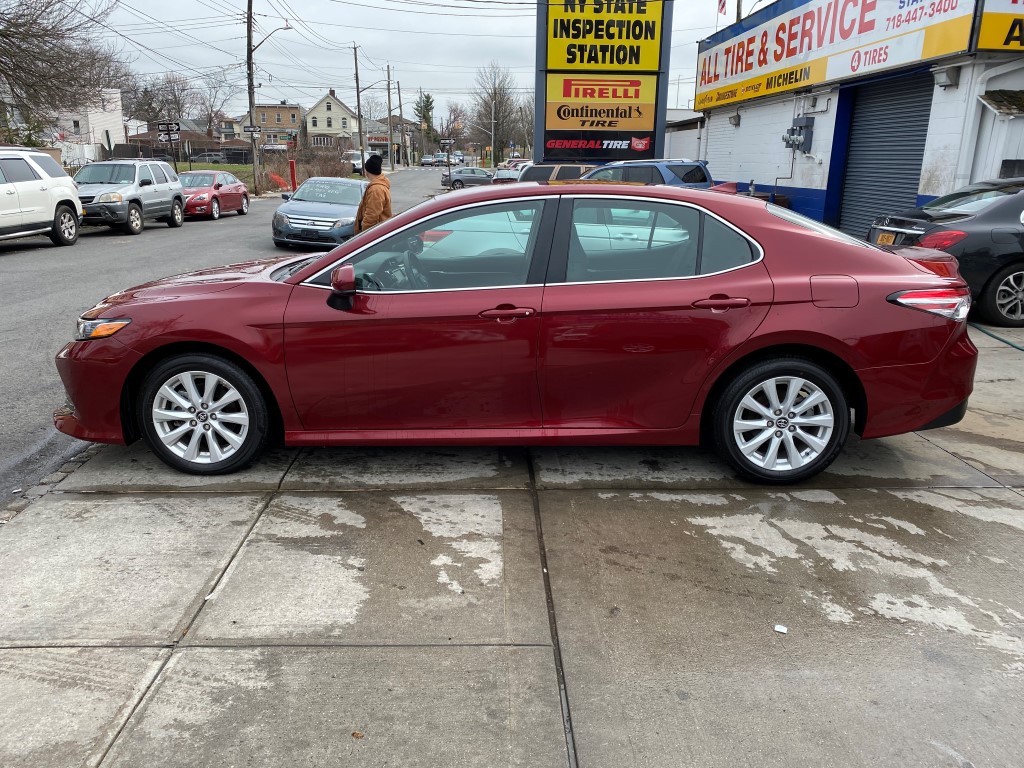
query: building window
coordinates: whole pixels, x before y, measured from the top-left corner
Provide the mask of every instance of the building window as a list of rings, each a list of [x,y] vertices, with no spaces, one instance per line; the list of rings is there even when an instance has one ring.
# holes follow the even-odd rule
[[[333,122],[331,117],[327,117],[327,127],[330,128],[332,127],[332,122]]]
[[[292,124],[296,124],[297,122],[297,118],[296,113],[291,113],[290,118],[291,118],[291,122]]]
[[[260,122],[265,124],[267,121],[267,117],[266,112],[261,112],[260,115]]]
[[[326,101],[326,111],[330,112],[331,110],[332,112],[332,104],[329,100],[327,103]]]
[[[328,147],[332,145],[332,138],[328,136],[313,136],[312,139],[313,146],[320,147]]]
[[[80,121],[78,120],[72,120],[72,127],[73,133],[78,134],[81,132]]]
[[[347,118],[342,118],[341,123],[342,130],[343,129],[347,129],[348,127],[348,122]]]
[[[282,122],[281,115],[280,111],[275,114],[275,122],[279,124]]]
[[[311,118],[311,127],[316,128],[318,123],[318,119],[315,116]]]

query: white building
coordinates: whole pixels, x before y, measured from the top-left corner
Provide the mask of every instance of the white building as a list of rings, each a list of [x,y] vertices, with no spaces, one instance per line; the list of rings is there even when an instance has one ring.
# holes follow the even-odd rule
[[[115,145],[125,143],[125,132],[120,89],[106,89],[101,92],[98,102],[82,113],[56,117],[52,145],[61,149],[63,163],[67,165],[78,165],[107,158]]]
[[[700,43],[696,108],[704,111],[708,120],[701,133],[700,152],[716,181],[735,181],[743,191],[752,183],[757,191],[785,195],[794,209],[863,237],[875,215],[909,209],[976,180],[1024,174],[1024,121],[1015,120],[1024,105],[1024,7],[1012,0],[945,0],[930,4],[913,0],[779,0]]]
[[[356,114],[337,97],[334,89],[330,89],[327,93],[307,111],[305,118],[305,127],[309,145],[315,147],[358,148],[358,120]]]

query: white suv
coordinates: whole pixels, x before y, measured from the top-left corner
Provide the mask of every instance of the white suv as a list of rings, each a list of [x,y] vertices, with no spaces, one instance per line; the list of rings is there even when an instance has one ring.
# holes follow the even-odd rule
[[[49,155],[39,150],[20,148],[0,147],[0,241],[15,238],[44,234],[56,245],[72,245],[77,241],[82,214],[82,209],[75,183],[65,172],[62,166]]]

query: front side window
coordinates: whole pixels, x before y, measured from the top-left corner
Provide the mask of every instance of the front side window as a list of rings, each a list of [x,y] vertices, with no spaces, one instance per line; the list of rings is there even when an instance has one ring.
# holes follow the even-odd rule
[[[354,265],[358,290],[368,292],[384,292],[525,286],[540,224],[543,201],[518,201],[469,209],[437,216],[390,237],[356,256],[348,262]],[[330,270],[313,279],[315,284],[330,285]]]
[[[663,182],[660,172],[655,168],[651,166],[639,166],[635,167],[628,167],[624,169],[626,172],[624,181],[636,183],[654,184]]]
[[[40,178],[38,175],[24,159],[20,158],[9,158],[5,159],[0,159],[0,165],[7,182],[16,182],[31,181]]]
[[[592,282],[690,277],[697,273],[700,213],[696,208],[649,201],[578,200],[574,200],[567,265],[567,282]]]
[[[140,165],[139,170],[138,177],[140,182],[144,180],[149,179],[152,183],[153,177],[148,165]]]

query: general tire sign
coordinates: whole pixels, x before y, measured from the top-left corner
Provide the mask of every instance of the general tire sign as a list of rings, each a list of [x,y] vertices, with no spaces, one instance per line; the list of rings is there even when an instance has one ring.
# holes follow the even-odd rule
[[[538,71],[537,91],[545,109],[538,112],[535,132],[538,150],[534,155],[545,161],[605,162],[622,159],[646,159],[658,156],[662,150],[672,3],[659,0],[610,1],[606,0],[560,0],[538,4]]]

